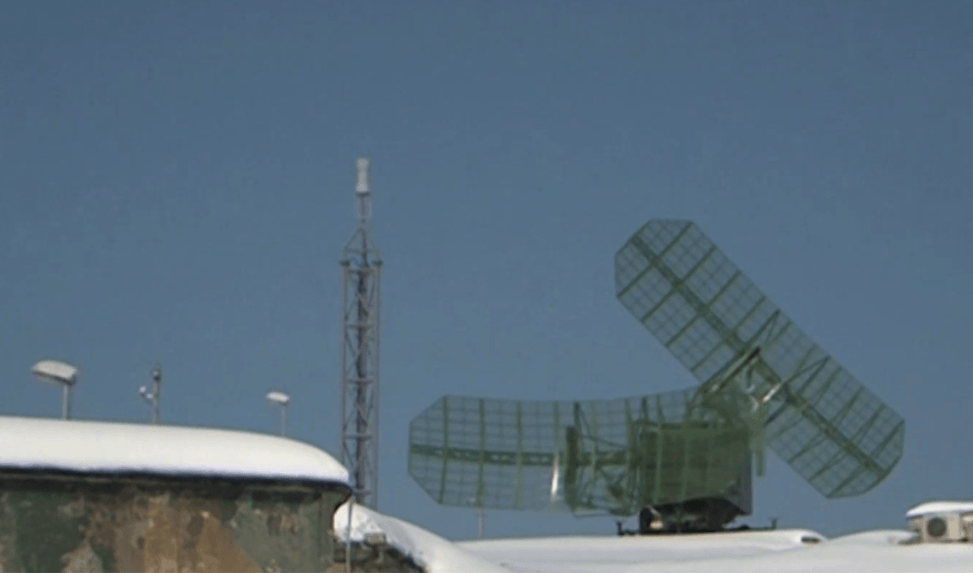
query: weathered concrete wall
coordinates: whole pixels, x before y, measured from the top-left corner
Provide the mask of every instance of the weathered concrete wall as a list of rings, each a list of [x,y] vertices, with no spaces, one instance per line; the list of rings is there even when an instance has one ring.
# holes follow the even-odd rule
[[[334,509],[349,496],[346,487],[330,486],[116,477],[62,476],[50,474],[18,475],[0,475],[0,573],[37,571],[94,572],[253,572],[324,571],[332,562],[335,548],[331,529]]]

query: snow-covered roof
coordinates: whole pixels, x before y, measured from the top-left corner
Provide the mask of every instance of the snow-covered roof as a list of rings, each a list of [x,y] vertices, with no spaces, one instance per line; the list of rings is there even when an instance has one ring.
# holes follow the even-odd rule
[[[385,535],[386,543],[409,557],[429,573],[510,573],[510,569],[473,554],[459,547],[455,544],[435,534],[406,521],[380,513],[367,507],[346,502],[337,509],[333,517],[333,529],[340,543],[346,543],[349,538],[354,542],[363,542],[368,534],[380,533]],[[352,514],[349,522],[349,507]]]
[[[708,561],[712,571],[724,571],[727,567],[713,566],[714,560],[740,560],[783,551],[787,552],[808,548],[808,540],[816,545],[828,541],[822,535],[810,530],[789,529],[769,531],[748,531],[682,535],[608,536],[576,536],[509,539],[489,539],[458,542],[458,546],[487,560],[508,564],[516,570],[546,573],[575,573],[636,571],[645,566],[644,571],[669,571],[670,567],[693,561]],[[654,568],[645,564],[655,564]]]
[[[685,535],[573,537],[470,541],[455,544],[467,551],[494,563],[501,563],[513,571],[536,573],[777,573],[786,572],[819,573],[970,573],[971,549],[960,544],[931,544],[901,545],[914,536],[908,532],[895,530],[870,531],[808,544],[799,539],[815,533],[801,530],[777,530],[762,532],[734,532]]]
[[[902,545],[915,537],[910,532],[898,530],[869,531],[828,540],[814,531],[796,529],[684,535],[542,537],[451,542],[413,524],[357,505],[353,508],[349,527],[348,502],[334,514],[334,532],[342,543],[349,535],[353,541],[362,541],[368,533],[384,533],[388,543],[411,557],[429,573],[509,573],[513,571],[528,573],[709,573],[779,573],[785,571],[812,573],[847,573],[851,571],[893,573],[969,573],[971,552],[964,544],[930,544]]]
[[[282,437],[243,431],[193,427],[0,416],[0,469],[53,470],[104,473],[142,473],[156,475],[194,476],[322,482],[348,485],[349,472],[329,454],[309,444]]]
[[[932,514],[973,512],[973,502],[965,501],[934,501],[921,504],[910,509],[906,514],[906,518],[909,518]]]

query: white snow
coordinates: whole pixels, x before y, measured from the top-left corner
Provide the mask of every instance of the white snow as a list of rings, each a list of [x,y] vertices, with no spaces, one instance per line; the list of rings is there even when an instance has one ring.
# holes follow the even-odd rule
[[[921,504],[909,510],[906,514],[907,519],[924,515],[950,513],[958,513],[973,512],[973,502],[963,501],[935,501]]]
[[[608,571],[642,571],[650,564],[653,568],[686,562],[706,561],[710,562],[728,559],[738,559],[803,548],[802,538],[819,543],[826,540],[816,532],[805,530],[780,530],[764,532],[741,532],[671,536],[667,535],[637,536],[582,536],[517,539],[505,539],[461,542],[459,546],[492,561],[505,564],[518,571],[581,573]]]
[[[385,533],[386,542],[404,554],[409,556],[428,573],[509,573],[509,569],[468,552],[447,540],[419,527],[402,520],[382,514],[361,505],[352,505],[350,535],[352,542],[362,542],[366,534],[375,533]],[[334,516],[334,530],[340,542],[346,542],[349,532],[348,513],[350,504],[346,503],[339,507]]]
[[[388,543],[409,555],[430,573],[507,573],[511,571],[527,573],[646,573],[674,572],[689,573],[880,573],[970,573],[973,569],[973,544],[901,544],[913,537],[911,533],[898,530],[870,531],[829,540],[810,530],[787,530],[734,532],[677,536],[586,536],[503,539],[451,542],[416,526],[360,506],[354,506],[352,513],[351,538],[359,542],[368,533],[384,533]],[[336,512],[334,524],[336,533],[343,542],[347,535],[347,503]]]
[[[557,538],[466,542],[459,544],[463,548],[518,571],[530,572],[639,573],[675,572],[690,573],[773,573],[796,572],[819,573],[970,573],[973,569],[973,544],[900,545],[912,534],[904,531],[875,531],[807,544],[800,542],[801,537],[821,537],[814,533],[800,530],[779,530],[764,532],[741,532],[676,536]]]
[[[348,471],[329,454],[309,444],[282,437],[243,431],[207,428],[0,416],[0,468],[39,469],[157,474],[317,481],[348,485]]]

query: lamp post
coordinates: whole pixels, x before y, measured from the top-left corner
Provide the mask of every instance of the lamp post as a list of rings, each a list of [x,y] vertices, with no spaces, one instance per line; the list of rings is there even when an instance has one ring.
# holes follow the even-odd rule
[[[151,371],[152,383],[151,393],[146,386],[140,386],[139,393],[143,399],[152,406],[152,424],[159,424],[160,396],[162,372],[160,364],[156,364]]]
[[[286,435],[286,407],[288,406],[290,398],[289,395],[279,391],[271,391],[266,394],[266,399],[273,404],[280,406],[281,410],[281,434],[282,436]]]
[[[78,381],[78,368],[64,362],[53,360],[41,360],[34,365],[32,369],[32,373],[36,379],[40,382],[51,384],[57,384],[62,386],[62,419],[69,419],[70,415],[70,390]]]

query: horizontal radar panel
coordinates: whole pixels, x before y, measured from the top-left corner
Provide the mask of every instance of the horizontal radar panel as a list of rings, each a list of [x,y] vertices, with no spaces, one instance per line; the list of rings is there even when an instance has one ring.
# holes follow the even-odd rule
[[[617,515],[633,515],[643,507],[706,497],[724,497],[746,514],[750,514],[750,459],[747,429],[735,420],[721,415],[718,409],[700,407],[693,391],[678,391],[649,396],[597,401],[509,401],[444,395],[409,423],[409,475],[440,505],[520,510],[559,510],[579,513],[602,512]]]
[[[863,494],[883,480],[902,457],[905,421],[862,385],[802,331],[760,291],[692,221],[651,220],[635,233],[615,255],[616,294],[621,304],[703,384],[697,392],[706,395],[717,394],[732,386],[749,394],[749,405],[740,412],[741,417],[762,415],[763,441],[826,498],[838,498]]]

